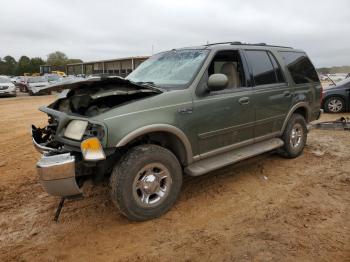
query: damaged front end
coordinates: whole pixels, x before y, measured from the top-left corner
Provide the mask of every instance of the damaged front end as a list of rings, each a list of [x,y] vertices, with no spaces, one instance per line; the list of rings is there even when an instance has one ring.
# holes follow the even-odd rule
[[[49,90],[61,90],[66,89],[56,101],[47,107],[41,107],[40,110],[48,115],[48,125],[43,128],[32,126],[32,137],[34,148],[43,155],[36,165],[40,181],[46,192],[54,196],[71,197],[82,195],[81,187],[88,178],[100,182],[106,174],[110,173],[118,155],[115,148],[107,148],[107,128],[103,122],[96,121],[94,117],[111,109],[137,100],[156,95],[163,92],[157,89],[133,83],[127,80],[116,78],[98,80],[94,78],[71,83],[67,83],[51,86]]]

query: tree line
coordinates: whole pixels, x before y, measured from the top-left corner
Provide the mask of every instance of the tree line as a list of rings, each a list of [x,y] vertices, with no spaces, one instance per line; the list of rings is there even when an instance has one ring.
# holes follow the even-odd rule
[[[61,67],[67,64],[72,63],[78,63],[83,61],[80,59],[74,59],[68,58],[63,52],[57,51],[56,52],[50,53],[47,57],[46,61],[39,57],[35,57],[31,58],[24,55],[20,57],[18,61],[13,57],[9,55],[0,58],[0,75],[7,75],[9,76],[22,75],[25,73],[29,73],[31,74],[40,72],[40,65],[49,65],[55,67]]]

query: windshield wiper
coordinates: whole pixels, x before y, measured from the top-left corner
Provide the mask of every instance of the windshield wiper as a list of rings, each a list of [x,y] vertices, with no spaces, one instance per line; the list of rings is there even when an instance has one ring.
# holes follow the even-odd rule
[[[165,90],[157,86],[154,82],[150,81],[140,81],[136,82],[130,81],[133,83],[137,85],[149,87],[158,90],[156,91],[160,91],[164,92]]]
[[[139,81],[134,83],[141,85],[145,85],[155,87],[157,87],[155,83],[151,81]]]

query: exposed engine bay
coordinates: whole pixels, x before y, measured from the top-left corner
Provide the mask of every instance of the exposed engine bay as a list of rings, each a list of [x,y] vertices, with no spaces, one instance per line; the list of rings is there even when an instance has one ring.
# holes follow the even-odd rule
[[[117,77],[109,77],[105,78],[97,77],[68,81],[49,86],[45,91],[62,91],[59,95],[57,100],[47,107],[45,107],[39,109],[49,115],[48,125],[43,128],[32,126],[32,135],[34,144],[39,151],[60,152],[65,152],[64,143],[63,139],[70,138],[70,142],[71,146],[68,151],[73,150],[79,150],[80,141],[91,137],[95,137],[101,140],[105,134],[104,128],[100,125],[85,121],[74,121],[82,124],[86,124],[80,134],[79,138],[75,138],[67,132],[68,128],[68,122],[74,124],[69,117],[69,115],[74,116],[92,117],[107,111],[115,107],[141,99],[159,94],[164,92],[148,83],[136,83]]]
[[[75,82],[65,82],[48,87],[49,91],[56,90],[70,89],[63,92],[59,99],[49,106],[51,108],[62,112],[91,117],[99,114],[119,105],[123,104],[147,97],[162,93],[162,91],[147,84],[139,83],[134,83],[124,79],[116,77],[112,78],[94,78],[86,79]]]

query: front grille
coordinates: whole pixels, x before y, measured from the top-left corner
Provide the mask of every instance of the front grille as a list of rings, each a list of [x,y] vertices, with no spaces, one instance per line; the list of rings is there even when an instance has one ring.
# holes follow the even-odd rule
[[[8,86],[0,86],[0,90],[4,90],[8,89]]]

